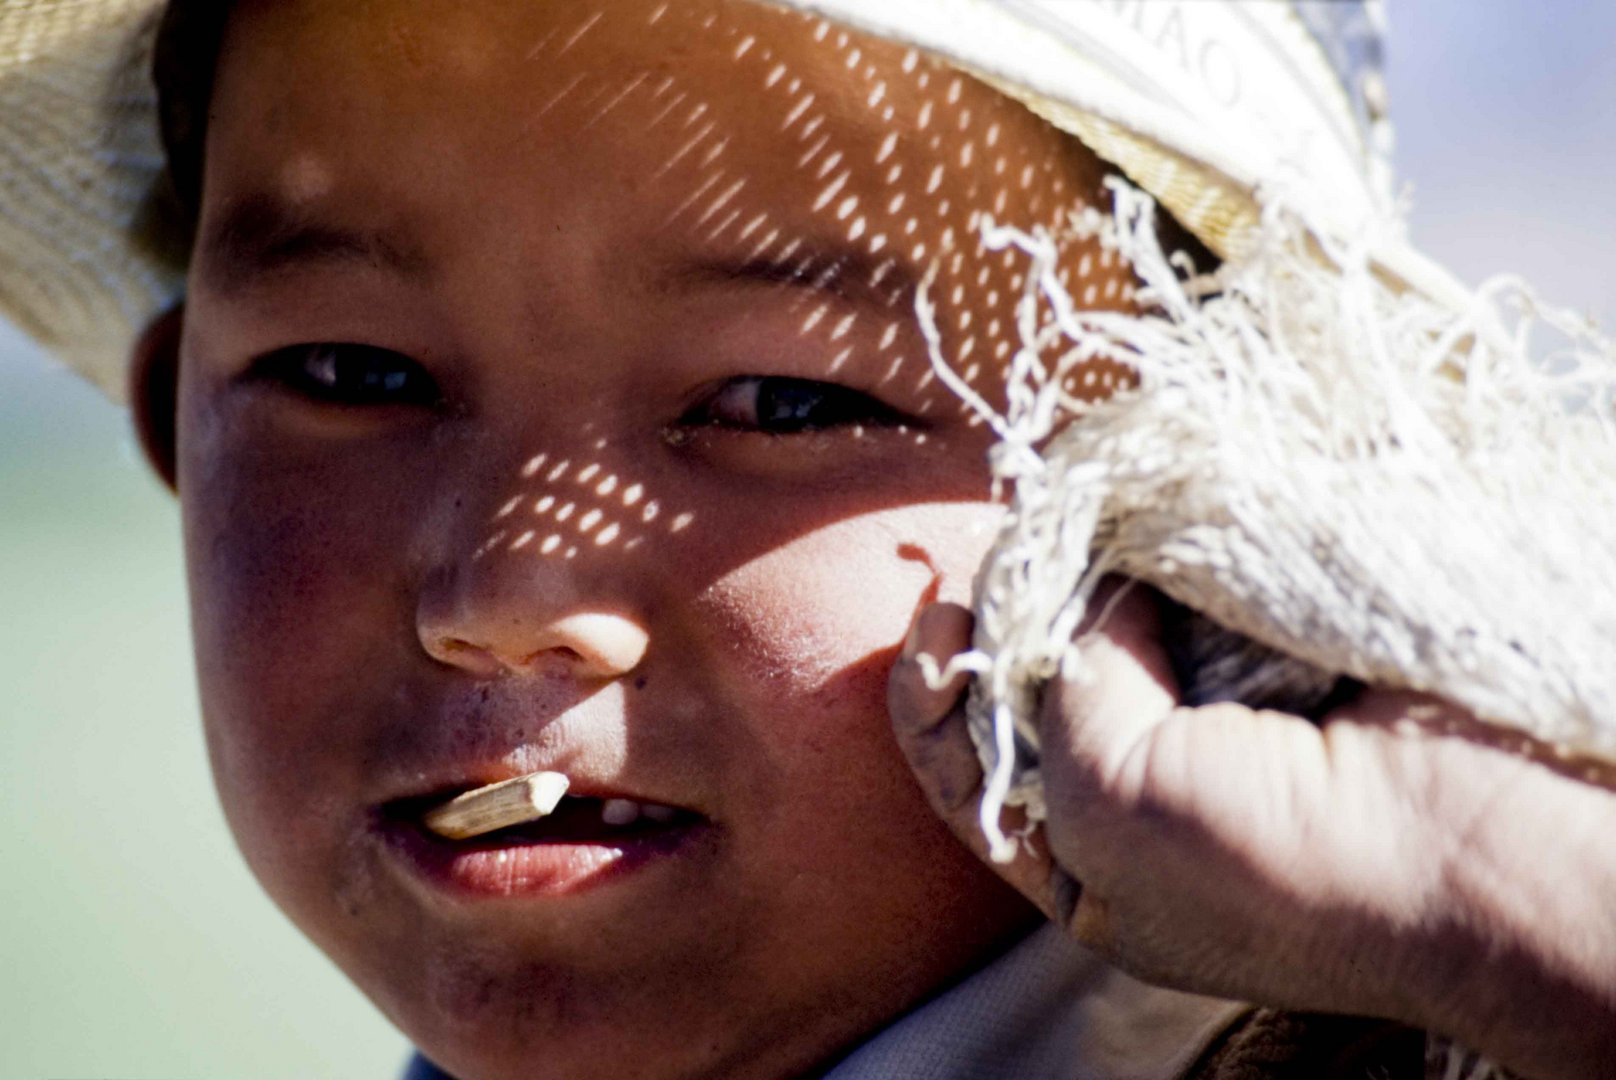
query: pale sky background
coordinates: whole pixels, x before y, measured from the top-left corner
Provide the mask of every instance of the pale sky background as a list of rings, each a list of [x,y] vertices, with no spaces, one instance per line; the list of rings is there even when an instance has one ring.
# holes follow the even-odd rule
[[[7,914],[0,927],[0,1011],[9,1020],[0,1076],[196,1077],[391,1076],[404,1055],[403,1043],[259,895],[226,836],[205,774],[191,688],[175,508],[139,466],[121,413],[0,327],[0,738],[0,832],[6,851],[0,884]],[[1390,78],[1402,176],[1415,186],[1414,239],[1469,281],[1503,270],[1525,274],[1547,297],[1616,324],[1610,281],[1616,262],[1616,4],[1554,0],[1394,0]]]

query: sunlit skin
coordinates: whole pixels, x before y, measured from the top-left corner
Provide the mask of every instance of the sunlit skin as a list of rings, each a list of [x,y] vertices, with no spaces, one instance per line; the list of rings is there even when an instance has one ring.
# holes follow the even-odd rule
[[[337,5],[267,0],[237,5],[221,63],[189,308],[155,322],[135,351],[137,417],[153,459],[182,492],[207,730],[222,799],[246,856],[277,902],[435,1059],[461,1076],[787,1076],[820,1070],[903,1011],[979,967],[1046,915],[1131,971],[1178,986],[1286,1006],[1382,1015],[1455,1035],[1531,1076],[1609,1076],[1613,1062],[1612,779],[1506,739],[1438,700],[1373,688],[1316,724],[1232,705],[1179,710],[1151,600],[1136,588],[1078,648],[1095,680],[1055,682],[1041,709],[1049,826],[1000,876],[972,857],[981,775],[953,686],[926,686],[915,653],[948,656],[969,640],[968,583],[996,515],[983,493],[987,433],[935,379],[914,324],[917,281],[936,299],[944,353],[978,392],[996,398],[1023,280],[1017,260],[977,243],[984,218],[1048,227],[1099,195],[1100,163],[1013,104],[917,55],[744,0]],[[413,807],[538,767],[566,771],[578,796],[658,803],[677,819],[650,840],[432,842]],[[1067,239],[1060,277],[1082,307],[1127,307],[1130,281],[1104,249]],[[1075,372],[1071,390],[1100,397],[1122,374],[1097,366]]]
[[[207,736],[220,794],[243,852],[273,898],[419,1046],[453,1073],[476,1076],[779,1076],[811,1070],[994,956],[1041,917],[934,816],[893,741],[885,709],[886,676],[914,612],[932,597],[964,601],[997,513],[986,499],[986,429],[935,380],[914,321],[914,286],[931,271],[946,353],[991,398],[1010,350],[1021,265],[976,242],[979,211],[1023,226],[1052,225],[1099,192],[1100,164],[1015,104],[905,51],[750,2],[498,3],[390,0],[351,6],[280,0],[238,5],[221,58],[180,359],[178,470]],[[625,871],[597,847],[548,889],[512,861],[507,898],[482,877],[473,896],[424,877],[377,829],[391,800],[476,785],[540,767],[567,771],[577,792],[667,804],[701,818],[688,843]],[[1096,244],[1068,243],[1064,261],[1074,296],[1095,307],[1128,302],[1127,277]]]

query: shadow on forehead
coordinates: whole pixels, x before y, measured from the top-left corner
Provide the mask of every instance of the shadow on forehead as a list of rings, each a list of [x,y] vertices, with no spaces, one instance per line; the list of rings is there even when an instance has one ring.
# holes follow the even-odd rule
[[[898,395],[898,408],[936,424],[951,415],[972,426],[981,421],[938,382],[915,322],[914,301],[921,281],[935,302],[943,356],[977,392],[992,398],[1002,386],[1004,367],[1021,344],[1017,307],[1030,285],[1018,254],[988,251],[981,232],[989,222],[1062,232],[1072,215],[1097,201],[1104,168],[1086,149],[1006,97],[925,55],[806,15],[747,0],[621,0],[615,3],[559,2],[529,7],[483,4],[456,8],[456,19],[485,16],[522,34],[497,46],[510,66],[488,85],[518,87],[521,135],[555,161],[614,162],[600,177],[616,194],[615,215],[644,232],[623,254],[640,283],[683,297],[716,290],[756,293],[759,307],[783,308],[786,339],[810,359],[799,366],[819,377]],[[605,446],[531,447],[479,548],[480,557],[503,551],[572,558],[592,550],[634,550],[650,535],[682,536],[702,525],[691,509],[664,505],[652,479],[614,468]],[[310,263],[354,263],[415,279],[430,279],[434,258],[397,230],[321,216],[320,207],[260,191],[227,207],[203,241],[204,258],[227,283],[252,281]],[[1073,239],[1066,244],[1059,280],[1081,307],[1126,308],[1134,301],[1132,274],[1099,245]],[[197,107],[170,102],[171,140],[196,137]],[[1119,381],[1118,371],[1085,372],[1083,387],[1097,396]]]
[[[579,14],[573,32],[550,31],[539,46],[561,53],[643,13],[647,30],[702,47],[673,49],[686,62],[672,70],[624,72],[622,88],[570,79],[560,93],[589,93],[592,126],[605,109],[646,107],[648,132],[664,124],[680,134],[651,175],[680,196],[664,225],[681,224],[693,248],[722,251],[709,265],[726,267],[730,280],[832,286],[828,301],[801,289],[793,302],[808,307],[798,331],[837,345],[828,353],[827,372],[880,353],[883,384],[906,376],[920,387],[932,386],[933,374],[918,350],[897,348],[901,322],[912,323],[915,285],[924,279],[939,302],[949,350],[966,379],[985,391],[993,386],[1014,349],[1015,307],[1028,283],[1013,253],[988,253],[980,234],[989,222],[1058,231],[1097,198],[1105,168],[1090,152],[997,92],[917,52],[804,14],[733,0],[695,5],[647,3]],[[1061,272],[1062,283],[1084,307],[1127,307],[1133,300],[1134,281],[1106,250],[1076,242]],[[894,315],[837,311],[835,298],[871,294]],[[876,346],[849,334],[860,321],[877,323]],[[929,412],[948,404],[940,392],[924,405]]]

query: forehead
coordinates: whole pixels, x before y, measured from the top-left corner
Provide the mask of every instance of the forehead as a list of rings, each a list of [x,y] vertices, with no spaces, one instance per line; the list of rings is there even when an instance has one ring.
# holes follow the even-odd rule
[[[846,134],[946,135],[957,121],[960,145],[981,139],[992,122],[1020,111],[974,81],[950,76],[908,49],[756,0],[555,0],[537,4],[505,0],[379,0],[336,5],[313,0],[249,0],[234,7],[224,52],[226,73],[242,63],[244,53],[258,60],[254,97],[275,104],[284,119],[311,120],[306,110],[361,109],[374,120],[388,110],[376,108],[384,97],[401,114],[477,98],[476,116],[519,120],[534,139],[565,130],[580,114],[612,131],[607,114],[652,97],[663,105],[681,93],[714,127],[747,118],[801,131],[796,108],[840,121]]]
[[[377,0],[355,5],[302,0],[251,0],[234,13],[223,46],[208,147],[200,267],[263,269],[263,250],[332,253],[428,276],[444,266],[473,267],[487,278],[498,268],[528,291],[586,290],[579,305],[601,304],[612,290],[718,267],[717,276],[821,285],[851,300],[912,316],[914,283],[929,279],[966,378],[986,375],[1012,352],[1013,306],[1024,280],[1018,256],[985,250],[979,232],[986,218],[1022,227],[1054,226],[1098,189],[1103,166],[1081,146],[981,83],[904,47],[753,0],[556,0],[539,4],[504,0]],[[1096,254],[1066,269],[1094,278],[1073,296],[1090,303],[1115,301],[1124,291],[1123,275]],[[846,329],[846,317],[809,307],[803,332]],[[889,331],[879,339],[891,371],[902,348]],[[299,221],[337,224],[336,229],[301,229],[281,227]],[[487,281],[465,287],[487,300]]]
[[[541,4],[402,0],[336,5],[308,0],[255,0],[236,13],[223,49],[219,93],[225,133],[213,133],[209,164],[242,164],[283,199],[308,202],[342,186],[408,190],[457,182],[526,184],[563,170],[624,213],[642,207],[696,220],[709,231],[740,230],[765,208],[816,216],[879,254],[952,243],[977,212],[1042,219],[1098,179],[1097,163],[1025,111],[983,86],[899,46],[749,0],[557,0]],[[214,186],[234,180],[230,169],[213,168]]]

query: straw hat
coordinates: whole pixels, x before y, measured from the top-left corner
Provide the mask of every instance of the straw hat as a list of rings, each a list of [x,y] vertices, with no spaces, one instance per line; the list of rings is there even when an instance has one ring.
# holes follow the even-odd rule
[[[1402,245],[1390,206],[1387,123],[1379,68],[1379,0],[1330,3],[1179,0],[881,0],[773,0],[931,51],[984,80],[1078,137],[1158,199],[1220,257],[1239,258],[1255,228],[1260,188],[1277,185],[1303,203],[1309,219],[1343,235],[1385,235],[1376,256],[1398,276],[1435,295],[1456,287]],[[183,244],[167,191],[151,62],[163,5],[159,0],[0,0],[0,312],[110,394],[121,397],[127,344],[149,316],[178,297],[183,283]]]

